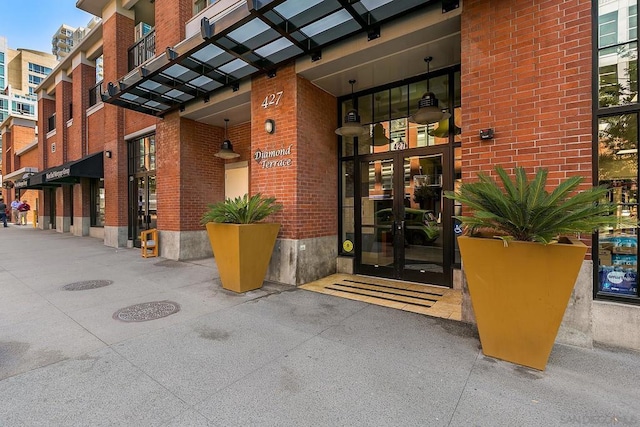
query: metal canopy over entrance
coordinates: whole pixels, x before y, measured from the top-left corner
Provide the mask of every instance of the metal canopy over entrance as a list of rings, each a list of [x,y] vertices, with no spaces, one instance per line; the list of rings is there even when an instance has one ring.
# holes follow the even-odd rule
[[[151,61],[115,84],[109,82],[106,93],[101,94],[104,102],[151,115],[161,116],[199,98],[206,100],[214,92],[226,87],[237,89],[240,81],[259,73],[273,74],[278,66],[304,55],[309,55],[313,61],[320,58],[322,48],[359,33],[366,33],[370,40],[380,35],[380,25],[434,2],[433,0],[309,0],[304,2],[297,0],[249,0],[237,3],[222,17],[213,22],[204,17],[201,22],[202,43],[181,53],[173,48],[167,48],[164,56]]]

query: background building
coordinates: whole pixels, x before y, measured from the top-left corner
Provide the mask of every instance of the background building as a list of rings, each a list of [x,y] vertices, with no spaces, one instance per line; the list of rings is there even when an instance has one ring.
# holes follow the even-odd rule
[[[37,122],[37,103],[36,88],[52,70],[57,64],[55,57],[47,53],[26,49],[19,49],[15,50],[8,48],[6,38],[0,36],[0,145],[2,149],[2,192],[6,200],[12,200],[16,197],[28,199],[30,205],[35,209],[37,205],[37,191],[25,192],[14,188],[14,182],[38,171],[37,138],[38,129]]]

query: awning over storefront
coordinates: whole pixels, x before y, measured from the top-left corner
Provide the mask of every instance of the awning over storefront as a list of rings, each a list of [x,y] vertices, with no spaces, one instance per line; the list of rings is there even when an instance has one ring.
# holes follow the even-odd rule
[[[226,87],[237,88],[241,80],[259,73],[274,74],[278,66],[307,54],[312,61],[320,58],[322,48],[359,33],[366,33],[370,40],[380,36],[380,25],[432,3],[440,3],[433,0],[320,0],[309,1],[289,0],[248,0],[213,22],[204,17],[201,22],[201,41],[196,44],[186,43],[167,49],[165,55],[156,58],[116,83],[108,83],[107,92],[101,96],[105,102],[148,114],[161,116],[197,99],[207,100],[211,94]]]
[[[103,151],[86,156],[79,160],[68,162],[60,166],[50,168],[21,181],[26,181],[26,185],[22,182],[15,181],[14,185],[18,188],[30,189],[57,186],[68,184],[74,184],[79,182],[81,178],[101,178],[104,176],[103,165]]]

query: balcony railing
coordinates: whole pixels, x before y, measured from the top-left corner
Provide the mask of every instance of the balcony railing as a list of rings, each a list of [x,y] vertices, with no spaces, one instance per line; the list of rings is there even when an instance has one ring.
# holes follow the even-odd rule
[[[100,95],[102,91],[102,80],[95,85],[95,86],[90,89],[89,90],[89,107],[96,105],[101,98]]]
[[[153,30],[144,37],[135,43],[128,51],[128,60],[129,72],[155,56],[155,30]]]

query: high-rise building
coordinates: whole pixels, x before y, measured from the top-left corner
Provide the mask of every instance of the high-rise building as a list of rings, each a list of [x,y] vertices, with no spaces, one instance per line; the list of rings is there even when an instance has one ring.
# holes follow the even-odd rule
[[[15,114],[31,116],[35,118],[37,114],[37,98],[35,94],[36,88],[58,63],[53,55],[43,52],[27,49],[19,49],[15,50],[8,48],[6,37],[0,37],[0,123],[4,121],[8,115]]]
[[[84,37],[90,30],[100,23],[100,18],[94,17],[88,22],[87,27],[80,27],[76,28],[65,24],[61,25],[52,37],[52,52],[58,61],[67,56],[67,55]]]

